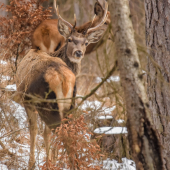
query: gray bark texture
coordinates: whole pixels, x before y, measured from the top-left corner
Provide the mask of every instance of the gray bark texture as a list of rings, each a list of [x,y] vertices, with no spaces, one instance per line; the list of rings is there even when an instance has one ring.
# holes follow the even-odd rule
[[[74,11],[76,15],[77,21],[77,26],[81,25],[89,21],[91,21],[94,15],[94,3],[97,1],[93,0],[74,0]]]
[[[166,170],[170,170],[170,83],[169,85],[170,79],[170,0],[145,0],[146,24],[146,42],[148,49],[148,62],[147,66],[148,70],[148,78],[147,76],[149,104],[151,105],[153,123],[158,130],[161,143],[163,152],[163,157],[164,167]]]
[[[128,136],[131,152],[132,150],[132,155],[135,162],[138,170],[163,170],[163,162],[161,152],[161,148],[157,132],[152,125],[149,107],[149,103],[145,89],[143,83],[143,76],[138,55],[137,50],[136,44],[134,38],[134,32],[132,26],[131,17],[129,9],[129,0],[123,0],[119,1],[117,0],[112,0],[109,5],[111,6],[111,10],[112,22],[114,37],[113,37],[115,42],[117,59],[120,72],[121,83],[124,90],[124,95],[127,113],[127,120]]]

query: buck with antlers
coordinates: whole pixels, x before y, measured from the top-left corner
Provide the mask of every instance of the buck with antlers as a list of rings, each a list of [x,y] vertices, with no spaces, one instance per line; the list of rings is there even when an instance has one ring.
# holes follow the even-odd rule
[[[35,49],[39,49],[48,53],[50,53],[59,50],[65,44],[65,40],[66,40],[59,32],[57,28],[58,23],[58,19],[49,19],[51,20],[46,20],[41,23],[36,29],[33,34],[32,41],[32,48]],[[94,27],[98,25],[101,21],[103,17],[105,9],[104,8],[104,1],[102,0],[97,0],[94,7],[94,11],[96,15],[95,19],[94,19],[93,23],[89,22],[86,23],[81,26],[77,27],[75,27],[75,30],[80,33],[82,33],[90,27]],[[110,22],[110,13],[111,12],[107,11],[107,19],[106,19],[104,24],[103,24],[102,28],[106,30],[107,29]],[[85,53],[88,54],[92,52],[95,48],[97,43],[93,43],[89,45],[88,46]]]
[[[82,33],[78,33],[75,28],[76,24],[76,18],[74,26],[73,26],[68,22],[63,19],[59,14],[58,9],[56,6],[56,2],[54,0],[54,5],[56,12],[58,16],[58,30],[61,35],[66,39],[65,45],[59,50],[49,55],[47,53],[40,50],[31,49],[28,53],[19,64],[18,69],[16,74],[17,92],[24,94],[20,97],[23,101],[23,103],[28,116],[30,128],[30,142],[31,140],[30,152],[29,169],[33,169],[35,162],[35,156],[34,154],[37,130],[37,115],[34,111],[38,111],[39,115],[46,125],[44,133],[44,137],[46,150],[48,159],[49,155],[49,134],[51,130],[57,127],[67,112],[73,108],[74,103],[72,98],[74,98],[76,92],[75,77],[78,73],[80,69],[80,65],[81,61],[84,56],[87,45],[91,43],[96,43],[100,39],[103,34],[105,30],[102,26],[105,22],[107,18],[107,13],[108,5],[106,1],[105,6],[105,12],[103,16],[102,20],[97,26],[92,28],[88,28]],[[29,94],[38,96],[42,99],[47,99],[47,102],[43,100],[43,102],[34,102],[33,99],[28,96]],[[53,102],[48,102],[48,99],[57,99],[55,103]],[[66,99],[64,100],[58,100],[60,99]],[[30,103],[27,102],[29,99]]]

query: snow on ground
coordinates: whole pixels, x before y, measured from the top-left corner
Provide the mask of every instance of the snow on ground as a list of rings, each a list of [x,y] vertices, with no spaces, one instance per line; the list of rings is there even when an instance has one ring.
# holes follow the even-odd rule
[[[105,116],[99,116],[98,119],[100,120],[109,119],[113,119],[113,116],[107,115]]]
[[[26,112],[24,107],[23,107],[19,104],[14,101],[11,101],[11,106],[10,104],[11,109],[14,109],[15,110],[14,113],[15,118],[18,120],[19,126],[21,129],[25,127],[25,124],[27,120]]]
[[[8,170],[7,166],[3,164],[0,163],[0,170]]]
[[[98,101],[87,101],[89,100],[85,101],[84,102],[81,107],[81,109],[86,110],[87,110],[87,108],[93,109],[97,109],[96,110],[100,108],[102,103]]]
[[[134,161],[130,160],[126,158],[122,158],[122,163],[118,163],[116,160],[112,160],[108,159],[103,161],[103,169],[108,170],[136,170],[136,167]]]
[[[124,120],[120,119],[118,119],[117,122],[120,123],[124,123]]]
[[[107,114],[111,114],[112,111],[115,110],[116,106],[111,106],[113,107],[103,107],[104,113]]]
[[[144,70],[141,71],[143,72],[141,73],[146,74],[146,71]]]
[[[8,85],[4,88],[7,90],[12,91],[16,91],[16,84],[12,84],[14,85]]]
[[[0,60],[0,64],[5,65],[7,64],[7,62],[3,60]]]
[[[108,80],[107,78],[107,82],[109,82],[109,83],[113,81],[113,82],[117,82],[120,81],[120,77],[118,76],[111,76]]]
[[[113,116],[109,115],[103,115],[105,116],[100,116],[96,117],[100,120],[111,119],[113,119]],[[123,119],[122,119],[115,120],[119,123],[123,123],[125,121]]]
[[[86,111],[90,109],[91,110],[100,110],[100,113],[106,114],[108,114],[106,115],[111,114],[111,112],[117,107],[115,106],[107,107],[103,106],[102,108],[103,103],[98,101],[88,101],[88,100],[84,102],[81,107],[82,110],[86,110]]]
[[[10,152],[14,154],[16,156],[16,160],[13,163],[13,165],[17,165],[18,169],[17,167],[18,170],[27,169],[29,160],[30,149],[30,145],[26,143],[25,144],[21,144],[13,140],[12,142],[11,140],[10,146],[13,146],[8,148]],[[40,148],[35,149],[36,168],[34,169],[38,170],[39,165],[42,166],[46,157],[46,153],[44,148],[43,150],[40,146]],[[5,167],[6,162],[8,165],[8,160],[11,159],[8,155],[6,156],[5,156],[3,161],[0,162],[0,170],[1,170],[1,165],[4,169]],[[4,170],[9,169],[6,167],[7,168],[2,170]],[[8,140],[6,137],[5,140]]]
[[[113,119],[114,119],[113,116],[109,115],[106,115],[102,116],[98,116],[97,118],[100,120]],[[118,121],[116,122],[120,124],[125,122],[124,121],[123,119],[119,119],[115,121]]]
[[[122,158],[122,163],[118,163],[116,160],[112,160],[108,159],[107,160],[103,160],[103,170],[136,170],[135,163],[131,160],[126,159],[128,158]],[[104,116],[98,116],[97,118],[101,120],[102,119],[111,119],[114,117],[110,115],[109,115],[116,107],[117,106],[107,107],[103,106],[101,102],[97,101],[85,101],[83,105],[81,107],[82,110],[89,110],[87,109],[96,110],[101,110],[100,113],[104,113],[106,115]],[[30,145],[26,144],[21,144],[14,141],[13,142],[16,147],[14,148],[10,148],[10,151],[18,156],[21,163],[20,167],[26,167],[28,163],[29,159],[29,155]],[[22,106],[17,103],[13,101],[10,101],[7,105],[11,107],[11,109],[14,109],[14,117],[18,120],[19,126],[20,128],[24,128],[26,126],[25,123],[27,122],[27,118],[25,110]],[[95,129],[94,132],[95,133],[104,134],[102,133],[109,134],[124,134],[128,133],[126,127],[102,127]],[[44,150],[38,150],[38,147],[35,151],[35,155],[37,162],[37,167],[42,164],[46,155]],[[15,91],[16,89],[16,85],[9,85],[5,88],[11,91]],[[8,170],[7,166],[2,164],[4,163],[0,161],[0,170]],[[125,121],[120,119],[116,121],[119,123],[123,123]],[[38,136],[39,140],[40,141],[44,141],[43,140],[42,136]],[[3,132],[1,130],[0,134],[1,136]],[[113,82],[113,79],[108,80]]]
[[[8,76],[1,75],[0,77],[1,81],[4,81],[12,79],[10,78],[12,77]]]
[[[128,133],[127,130],[127,128],[125,127],[99,127],[101,128],[96,128],[94,131],[94,133],[100,134],[104,134],[102,133],[107,134],[124,134]]]
[[[16,142],[12,142],[17,146],[14,148],[10,149],[11,152],[16,154],[20,160],[22,159],[21,163],[22,161],[23,163],[23,168],[26,162],[26,166],[28,165],[29,159],[30,145],[26,144],[20,144]],[[41,149],[42,150],[35,149],[35,154],[36,164],[43,165],[46,155],[46,153],[44,149],[43,150]],[[21,164],[20,167],[22,167]],[[42,138],[41,140],[43,140]]]
[[[120,77],[118,76],[112,76],[108,79],[107,80],[108,83],[113,82],[119,82],[120,81]],[[98,83],[102,82],[102,78],[101,77],[97,77],[96,79],[96,83]]]
[[[28,165],[30,148],[30,145],[26,142],[23,144],[19,143],[14,140],[10,141],[12,137],[11,135],[5,137],[5,133],[6,134],[10,133],[8,132],[4,129],[1,129],[0,133],[0,137],[4,136],[1,140],[1,142],[3,142],[9,150],[12,153],[16,155],[16,161],[18,161],[13,163],[17,165],[18,165],[17,162],[19,162],[19,165],[18,170],[27,169]],[[24,136],[24,138],[29,138],[29,134],[27,120],[27,116],[24,107],[23,107],[19,104],[11,100],[10,100],[6,103],[6,107],[10,107],[14,117],[18,120],[19,129],[17,130],[21,129]],[[45,149],[42,149],[41,145],[43,145],[40,143],[43,143],[43,137],[39,135],[37,135],[37,147],[35,151],[35,157],[37,166],[36,167],[37,170],[39,169],[38,166],[43,164],[46,156]],[[3,162],[2,160],[0,163],[0,170],[8,170],[7,165],[6,167],[5,162],[8,162],[9,157],[6,157]],[[7,115],[11,113],[6,112],[5,114]],[[10,146],[8,143],[9,140],[10,142]]]

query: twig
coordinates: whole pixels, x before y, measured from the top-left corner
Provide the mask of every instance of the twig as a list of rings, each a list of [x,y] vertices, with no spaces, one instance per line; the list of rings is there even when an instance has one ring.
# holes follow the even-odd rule
[[[113,65],[113,67],[109,72],[105,78],[102,79],[104,80],[100,81],[102,82],[98,84],[100,85],[98,85],[93,89],[92,89],[90,93],[83,97],[82,96],[82,100],[79,105],[80,105],[88,98],[96,92],[100,86],[102,86],[105,81],[109,78],[116,69],[118,64],[116,60],[114,67]]]
[[[9,151],[2,142],[1,140],[0,143],[0,144],[3,149],[8,155],[13,156],[15,155]],[[0,151],[2,153],[4,151]]]
[[[15,131],[7,133],[8,134],[5,134],[2,136],[0,138],[1,139],[8,136],[20,131],[24,129],[28,128],[30,127],[24,127],[26,128],[19,129]]]

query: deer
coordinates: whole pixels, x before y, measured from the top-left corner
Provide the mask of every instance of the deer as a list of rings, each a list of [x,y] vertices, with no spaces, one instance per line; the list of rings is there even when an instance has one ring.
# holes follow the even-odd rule
[[[66,116],[68,112],[74,108],[74,98],[76,95],[76,75],[79,74],[81,61],[83,58],[88,44],[95,43],[99,41],[103,34],[105,30],[102,26],[105,22],[107,18],[108,5],[105,1],[105,11],[103,17],[101,21],[96,27],[88,28],[82,33],[77,32],[76,27],[76,16],[75,19],[75,24],[73,25],[68,22],[62,18],[59,14],[58,5],[56,8],[56,0],[54,0],[54,6],[56,13],[58,17],[58,23],[57,28],[60,34],[66,39],[65,44],[63,47],[53,53],[48,54],[42,50],[32,49],[29,51],[19,64],[16,74],[16,78],[17,92],[19,95],[16,99],[18,103],[22,103],[25,108],[29,122],[30,138],[30,149],[29,170],[35,168],[35,147],[37,131],[38,130],[37,123],[37,118],[38,114],[45,123],[44,137],[45,145],[47,156],[47,160],[51,159],[50,146],[49,142],[51,130],[55,129],[61,123],[62,119]],[[32,102],[30,95],[38,96],[42,99],[45,99],[56,100],[56,102],[46,102],[43,100],[43,102]],[[93,23],[95,16],[92,21]]]
[[[44,21],[37,27],[33,33],[32,40],[32,48],[35,49],[39,49],[48,53],[51,53],[58,50],[63,47],[64,44],[66,39],[60,34],[57,28],[58,20],[59,19],[50,19]],[[94,23],[88,22],[78,27],[75,27],[76,31],[80,33],[84,32],[87,28],[92,27],[94,27],[99,24],[102,19],[103,14],[104,16],[103,1],[101,0],[97,0],[94,7],[94,12],[96,15],[95,20],[92,22]],[[88,54],[95,50],[97,43],[91,43],[89,46],[88,44],[85,54]],[[110,23],[110,13],[111,12],[107,11],[107,18],[105,22],[102,27],[103,27],[103,29],[107,30],[108,26]],[[99,46],[103,43],[101,42],[98,46]]]

